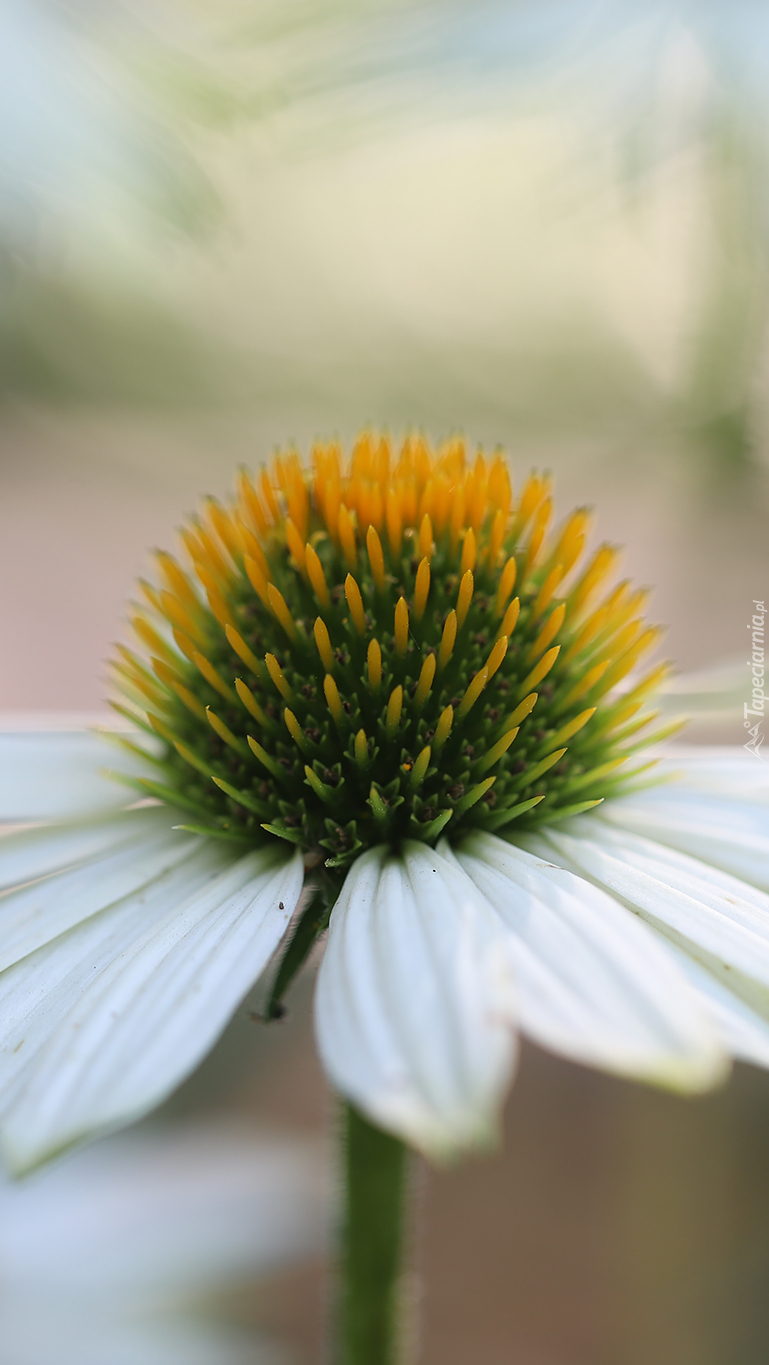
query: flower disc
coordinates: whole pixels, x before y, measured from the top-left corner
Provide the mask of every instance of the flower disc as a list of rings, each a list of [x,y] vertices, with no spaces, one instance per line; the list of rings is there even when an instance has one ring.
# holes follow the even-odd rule
[[[150,662],[121,647],[116,668],[129,711],[163,740],[156,782],[144,782],[141,790],[192,812],[195,828],[248,843],[281,836],[333,866],[344,866],[364,847],[409,836],[431,843],[474,827],[504,833],[577,814],[617,790],[631,737],[651,720],[643,702],[664,675],[663,665],[617,698],[615,689],[659,636],[638,615],[645,596],[623,581],[595,605],[595,595],[616,560],[615,548],[604,544],[584,562],[587,511],[577,510],[554,532],[548,479],[532,474],[515,501],[504,457],[467,459],[463,441],[452,440],[433,453],[422,438],[408,438],[394,459],[389,440],[363,432],[346,471],[337,444],[317,445],[307,470],[294,452],[278,456],[255,479],[241,471],[236,500],[227,508],[212,499],[181,534],[192,568],[159,551],[160,584],[141,583],[146,602],[131,622]]]

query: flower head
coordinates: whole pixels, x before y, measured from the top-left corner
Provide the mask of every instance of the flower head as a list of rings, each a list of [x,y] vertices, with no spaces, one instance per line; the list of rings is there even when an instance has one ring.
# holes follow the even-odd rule
[[[363,433],[346,470],[338,445],[316,446],[309,471],[294,452],[276,457],[255,482],[244,470],[231,507],[212,500],[181,533],[190,567],[159,551],[159,583],[142,583],[145,604],[132,617],[146,659],[121,647],[114,669],[133,716],[138,705],[163,743],[156,780],[142,782],[144,790],[183,807],[208,833],[261,845],[265,833],[285,839],[334,868],[348,867],[365,848],[410,838],[434,845],[444,831],[453,841],[471,829],[518,830],[575,815],[616,791],[636,733],[652,719],[643,704],[664,672],[657,667],[619,700],[614,690],[659,637],[640,616],[645,595],[624,582],[595,602],[616,557],[609,544],[585,558],[587,511],[579,508],[554,532],[549,480],[532,474],[515,500],[504,457],[468,459],[462,440],[451,440],[434,455],[422,438],[408,438],[396,453],[387,438]]]
[[[212,502],[182,533],[189,564],[158,554],[159,577],[132,616],[142,652],[119,649],[120,711],[146,736],[121,737],[113,772],[132,788],[126,810],[101,776],[94,735],[0,736],[0,813],[15,820],[71,817],[0,838],[0,999],[0,1139],[8,1162],[20,1170],[95,1132],[127,1122],[159,1102],[200,1060],[279,947],[270,1013],[321,932],[329,930],[315,998],[320,1055],[333,1085],[378,1124],[439,1157],[491,1139],[515,1060],[516,1028],[570,1057],[628,1076],[696,1092],[723,1078],[730,1053],[769,1066],[769,788],[762,766],[745,753],[681,751],[659,762],[657,785],[628,782],[652,717],[644,705],[665,669],[635,670],[657,635],[640,618],[643,593],[606,582],[616,553],[605,545],[585,560],[585,510],[552,531],[549,485],[533,475],[514,498],[503,458],[467,460],[459,441],[434,454],[417,438],[393,455],[387,442],[363,434],[346,473],[336,446],[317,447],[310,474],[290,452],[253,480],[244,473],[231,508]],[[296,908],[295,931],[280,948]]]

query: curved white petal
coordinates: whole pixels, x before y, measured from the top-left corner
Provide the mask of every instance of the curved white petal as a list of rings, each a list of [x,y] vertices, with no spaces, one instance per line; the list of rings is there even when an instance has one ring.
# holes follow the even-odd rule
[[[612,830],[601,821],[583,817],[569,830],[546,831],[534,841],[540,850],[556,850],[557,856],[618,896],[660,932],[679,953],[679,963],[709,1009],[730,1052],[761,1065],[769,1065],[769,895],[691,857],[622,830]]]
[[[232,865],[233,856],[221,845],[208,840],[184,860],[133,894],[93,916],[0,974],[0,1116],[8,1111],[26,1084],[40,1053],[67,1018],[72,1006],[99,975],[142,935],[164,921],[167,915],[204,890],[213,879]]]
[[[132,1120],[159,1103],[195,1066],[214,1043],[243,996],[258,977],[283,934],[301,892],[303,869],[299,852],[287,857],[281,849],[260,850],[221,870],[221,855],[209,846],[168,875],[165,900],[158,905],[163,879],[71,931],[0,976],[0,1000],[5,1028],[4,1057],[6,1107],[1,1146],[12,1170],[26,1170],[63,1148],[94,1133]],[[206,881],[178,904],[167,893],[175,877],[191,872]],[[13,1067],[26,1048],[27,1063]]]
[[[407,842],[399,858],[380,848],[370,850],[353,864],[331,917],[329,939],[319,975],[316,1002],[316,1031],[321,1056],[334,1086],[380,1124],[433,1156],[444,1157],[461,1148],[486,1143],[495,1131],[499,1104],[511,1074],[514,1057],[514,992],[505,936],[493,912],[461,870],[421,843]]]
[[[30,732],[0,728],[0,821],[21,821],[71,818],[85,812],[94,812],[126,805],[131,798],[125,785],[109,777],[106,770],[129,776],[152,776],[152,762],[143,763],[98,733],[67,729]]]
[[[610,829],[601,821],[584,817],[569,830],[542,831],[547,844],[579,871],[622,900],[658,928],[672,930],[676,936],[703,950],[720,961],[769,987],[769,895],[695,859],[625,831]]]
[[[725,1060],[707,1015],[665,947],[636,918],[606,894],[566,869],[488,834],[474,834],[461,844],[456,855],[463,868],[497,911],[510,936],[518,990],[521,1028],[543,1044],[572,1058],[624,1074],[684,1089],[699,1090],[715,1083],[724,1074]]]
[[[608,802],[601,808],[600,819],[614,826],[618,826],[693,856],[750,884],[769,891],[769,811],[749,795],[745,800],[715,796],[708,790],[696,790],[682,782],[663,786]]]
[[[769,992],[750,992],[752,1004],[746,1003],[735,991],[733,977],[728,978],[728,984],[682,950],[678,955],[679,965],[709,1010],[725,1046],[734,1057],[769,1069]]]
[[[122,839],[87,860],[0,896],[0,972],[74,926],[149,883],[168,869],[185,860],[201,840],[173,828],[179,817],[164,806],[141,811],[124,813],[112,822],[113,832],[122,831]]]
[[[29,828],[0,832],[0,891],[73,866],[136,838],[156,827],[159,807],[114,811],[102,816],[64,823],[39,825]],[[182,817],[177,816],[174,822],[178,824]]]

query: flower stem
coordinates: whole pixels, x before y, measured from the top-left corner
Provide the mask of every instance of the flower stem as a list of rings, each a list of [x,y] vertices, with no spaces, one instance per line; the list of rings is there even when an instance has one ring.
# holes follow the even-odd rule
[[[404,1200],[407,1171],[407,1150],[402,1142],[370,1124],[358,1111],[348,1104],[345,1108],[346,1203],[341,1265],[342,1277],[340,1312],[340,1365],[396,1365],[402,1336],[399,1321],[401,1264],[404,1245]]]

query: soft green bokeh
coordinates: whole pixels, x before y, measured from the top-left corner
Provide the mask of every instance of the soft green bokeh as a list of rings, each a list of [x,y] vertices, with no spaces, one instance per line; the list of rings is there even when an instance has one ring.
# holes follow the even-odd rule
[[[2,21],[25,78],[9,88],[11,157],[0,204],[0,390],[9,401],[190,409],[292,410],[330,427],[362,421],[453,423],[512,432],[663,439],[678,454],[734,470],[764,457],[766,396],[762,378],[767,316],[766,109],[749,55],[764,30],[746,5],[701,7],[619,5],[603,15],[587,5],[463,4],[456,0],[385,3],[177,3],[101,11],[16,2]]]

